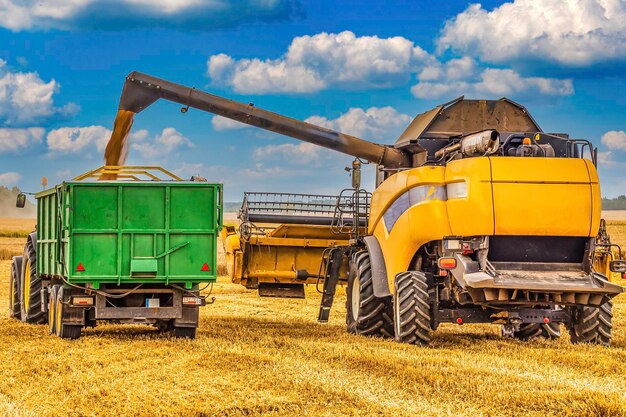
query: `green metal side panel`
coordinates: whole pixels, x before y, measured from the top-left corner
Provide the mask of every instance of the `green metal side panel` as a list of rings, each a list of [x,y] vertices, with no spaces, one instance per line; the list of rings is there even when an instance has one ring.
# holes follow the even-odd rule
[[[45,275],[61,275],[74,283],[92,283],[97,287],[103,283],[173,283],[182,284],[189,288],[199,282],[214,282],[216,278],[217,248],[217,236],[222,224],[222,184],[195,182],[113,182],[70,182],[38,194],[38,270]]]

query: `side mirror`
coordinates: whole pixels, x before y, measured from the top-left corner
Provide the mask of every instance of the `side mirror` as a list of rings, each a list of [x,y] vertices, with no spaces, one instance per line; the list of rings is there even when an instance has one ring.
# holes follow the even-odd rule
[[[23,193],[19,193],[17,196],[16,207],[19,208],[24,208],[26,203],[26,195]]]
[[[611,271],[614,272],[621,273],[625,273],[626,271],[626,260],[614,260],[610,262],[609,266]]]

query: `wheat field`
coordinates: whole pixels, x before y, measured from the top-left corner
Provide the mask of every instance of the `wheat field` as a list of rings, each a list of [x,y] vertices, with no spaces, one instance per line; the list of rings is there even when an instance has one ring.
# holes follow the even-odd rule
[[[626,296],[616,298],[613,347],[570,345],[566,330],[560,340],[524,342],[501,338],[495,325],[441,325],[429,348],[401,345],[392,341],[348,335],[345,331],[345,291],[340,288],[328,325],[315,322],[320,297],[311,286],[305,300],[259,298],[254,292],[220,279],[213,292],[217,302],[202,309],[197,340],[175,340],[144,326],[103,325],[86,331],[78,341],[67,341],[48,335],[46,326],[27,325],[7,318],[9,261],[0,261],[0,325],[0,368],[3,372],[0,387],[0,415],[29,416],[268,416],[291,415],[324,416],[410,416],[626,416]],[[608,232],[626,246],[626,222],[610,222]]]

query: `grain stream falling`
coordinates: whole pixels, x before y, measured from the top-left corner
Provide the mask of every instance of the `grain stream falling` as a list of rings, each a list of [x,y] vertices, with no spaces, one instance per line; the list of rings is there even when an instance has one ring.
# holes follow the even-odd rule
[[[119,166],[125,164],[128,154],[128,140],[134,119],[134,112],[120,109],[118,111],[115,119],[113,131],[105,150],[104,158],[106,166]],[[100,177],[100,180],[115,180],[118,176],[114,174],[106,174]]]

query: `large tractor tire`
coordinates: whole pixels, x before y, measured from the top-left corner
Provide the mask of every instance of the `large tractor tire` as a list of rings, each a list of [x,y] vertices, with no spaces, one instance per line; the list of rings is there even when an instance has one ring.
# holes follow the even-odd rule
[[[43,288],[41,279],[37,273],[36,268],[36,253],[35,248],[31,240],[28,240],[22,259],[22,265],[20,277],[20,296],[21,320],[28,323],[39,324],[45,323],[47,318],[41,307],[41,292]]]
[[[348,333],[371,336],[393,337],[393,325],[391,300],[387,298],[379,298],[375,296],[373,287],[371,263],[368,251],[360,251],[353,256],[350,262],[346,305],[347,309],[346,320]]]
[[[539,337],[552,340],[557,339],[561,336],[560,327],[560,323],[556,322],[551,322],[547,323],[525,323],[520,325],[520,329],[513,334],[514,338],[526,341]]]
[[[55,332],[58,337],[65,339],[78,339],[81,335],[82,325],[69,325],[63,323],[63,314],[66,307],[64,297],[64,292],[63,287],[59,286],[56,292],[55,319]]]
[[[20,277],[22,265],[22,256],[17,256],[12,258],[11,268],[10,273],[10,282],[9,289],[10,293],[9,308],[10,317],[15,318],[19,320],[21,316],[20,298],[19,287]]]
[[[395,280],[395,291],[393,297],[393,305],[395,336],[397,342],[421,345],[427,345],[431,339],[431,316],[429,300],[427,279],[425,273],[413,271],[408,271],[397,274]]]
[[[599,307],[576,307],[572,309],[572,322],[569,329],[571,342],[575,344],[582,343],[588,343],[609,346],[612,336],[612,319],[613,315],[612,310],[613,302],[610,300]]]

